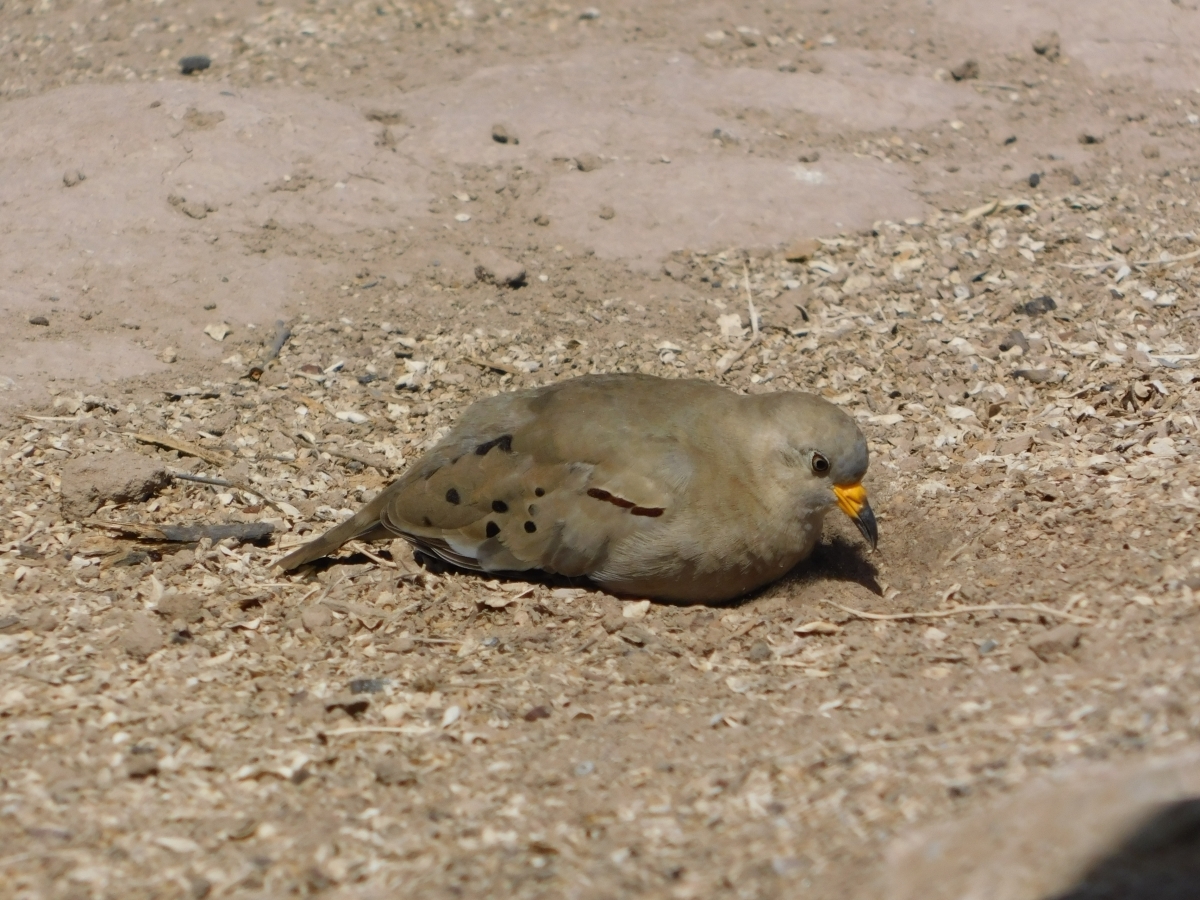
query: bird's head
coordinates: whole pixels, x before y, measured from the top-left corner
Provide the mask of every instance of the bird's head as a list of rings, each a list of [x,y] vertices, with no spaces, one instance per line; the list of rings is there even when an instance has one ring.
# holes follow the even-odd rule
[[[835,504],[847,514],[873,549],[878,545],[877,524],[862,482],[868,467],[869,457],[865,437],[852,418],[840,409],[822,398],[802,393],[781,392],[757,396],[768,421],[766,449],[770,453],[779,478],[786,486],[790,499],[805,509],[829,509]]]

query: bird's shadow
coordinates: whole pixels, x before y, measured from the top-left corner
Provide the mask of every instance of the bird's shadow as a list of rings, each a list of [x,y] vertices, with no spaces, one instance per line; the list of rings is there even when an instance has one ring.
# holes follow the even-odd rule
[[[1100,859],[1068,890],[1055,896],[1052,900],[1190,900],[1200,893],[1197,886],[1200,875],[1200,798],[1193,797],[1165,804],[1154,811],[1132,833]]]
[[[655,599],[657,603],[669,606],[737,607],[754,600],[773,588],[782,585],[803,588],[811,584],[830,581],[856,583],[880,597],[884,591],[877,578],[878,572],[859,542],[832,535],[815,547],[811,555],[777,581],[737,597],[719,601],[697,602],[683,600]],[[644,599],[640,597],[622,595],[608,591],[586,578],[572,578],[536,571],[482,573],[463,569],[417,550],[414,556],[421,568],[433,574],[454,572],[492,580],[532,583],[552,588],[580,588],[606,593],[621,600]],[[338,567],[367,564],[373,561],[362,553],[353,553],[347,556],[319,560],[310,565],[315,573]],[[381,548],[378,552],[385,559],[392,555]]]

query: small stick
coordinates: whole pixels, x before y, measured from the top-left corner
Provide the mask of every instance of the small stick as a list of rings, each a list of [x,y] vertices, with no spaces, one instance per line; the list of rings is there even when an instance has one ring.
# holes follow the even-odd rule
[[[1082,264],[1056,263],[1059,267],[1074,270],[1082,270],[1095,269],[1098,271],[1102,271],[1112,266],[1123,264],[1123,260],[1108,260],[1101,262]]]
[[[923,618],[940,618],[963,614],[1001,610],[1028,610],[1064,619],[1076,624],[1095,624],[1092,620],[1038,604],[993,604],[959,607],[950,610],[930,611],[915,611],[893,614],[879,614],[854,609],[830,600],[822,600],[827,604],[833,606],[858,617],[869,620],[890,621]]]
[[[323,733],[325,737],[343,736],[347,735],[371,733],[394,734],[403,734],[407,732],[408,728],[403,726],[396,727],[382,726],[358,726],[356,727],[347,727],[324,732]]]
[[[326,444],[320,444],[313,441],[302,434],[295,435],[306,444],[322,453],[326,453],[332,456],[360,463],[365,466],[372,467],[383,473],[396,471],[396,468],[388,464],[362,457],[342,451],[332,449]]]
[[[1181,256],[1173,257],[1169,257],[1166,259],[1139,261],[1131,263],[1130,265],[1140,267],[1155,265],[1166,265],[1195,258],[1200,256],[1200,249]]]
[[[361,541],[350,541],[347,545],[356,552],[363,554],[377,564],[381,566],[394,569],[399,567],[393,562],[385,559],[373,553],[365,547]]]
[[[508,365],[501,363],[490,362],[474,356],[463,356],[463,360],[479,367],[496,371],[516,376],[522,376],[528,374],[524,371]]]
[[[753,347],[760,341],[761,335],[756,308],[753,301],[748,272],[748,268],[744,262],[744,271],[745,283],[748,299],[748,304],[752,333],[750,340],[740,348],[735,354],[722,357],[716,367],[717,374],[721,375],[727,372]]]
[[[747,294],[749,314],[752,331],[752,342],[756,342],[760,337],[760,332],[757,311],[753,300],[747,263],[743,262],[744,278],[744,282]]]
[[[264,355],[253,363],[246,376],[257,382],[260,380],[266,369],[271,363],[277,359],[283,347],[292,335],[291,329],[284,320],[276,320],[276,333],[274,339]]]
[[[287,517],[286,512],[274,501],[260,491],[247,485],[222,479],[182,472],[170,471],[170,475],[174,479],[197,483],[217,487],[229,487],[257,496],[274,509]]]
[[[169,436],[159,436],[140,433],[134,433],[128,435],[138,442],[157,446],[176,451],[182,454],[198,458],[212,465],[221,467],[228,464],[229,460],[209,453],[201,448],[187,442],[175,439]]]

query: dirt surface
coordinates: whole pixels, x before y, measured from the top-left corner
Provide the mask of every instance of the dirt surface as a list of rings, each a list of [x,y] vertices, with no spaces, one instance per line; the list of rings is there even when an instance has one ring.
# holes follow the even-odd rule
[[[838,897],[888,894],[888,863],[918,830],[985,821],[1010,793],[1084,762],[1114,772],[1196,740],[1200,339],[1195,208],[1200,167],[1200,15],[1191,3],[608,4],[594,8],[529,3],[44,3],[0,5],[0,450],[0,828],[4,885],[19,898],[205,896]],[[478,396],[598,370],[709,378],[739,390],[811,389],[855,414],[872,444],[870,488],[882,538],[874,555],[839,521],[808,566],[756,596],[717,610],[627,603],[578,585],[506,583],[418,567],[399,545],[354,550],[318,571],[281,579],[270,562],[374,494]],[[130,500],[120,455],[133,452],[174,474],[150,500]],[[278,360],[246,376],[275,340],[277,319],[291,327]],[[240,535],[180,533],[170,525],[238,525]],[[184,77],[178,59],[200,53],[212,66]]]

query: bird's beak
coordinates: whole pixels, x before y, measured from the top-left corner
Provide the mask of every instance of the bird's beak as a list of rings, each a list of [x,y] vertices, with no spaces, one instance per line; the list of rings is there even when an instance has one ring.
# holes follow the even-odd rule
[[[867,492],[860,482],[847,485],[834,485],[833,489],[839,506],[854,523],[873,549],[877,548],[878,536],[876,519],[867,499]]]

